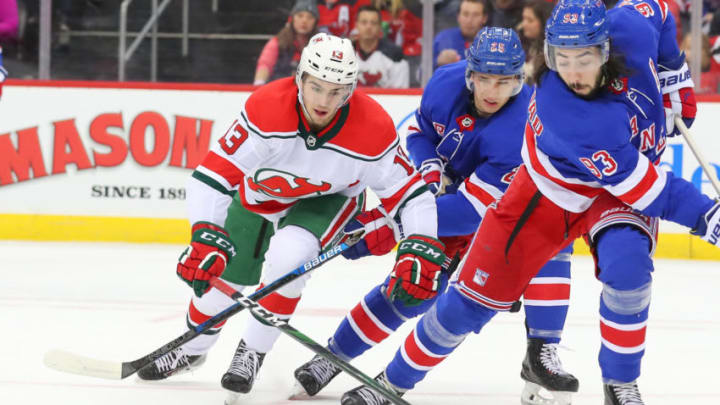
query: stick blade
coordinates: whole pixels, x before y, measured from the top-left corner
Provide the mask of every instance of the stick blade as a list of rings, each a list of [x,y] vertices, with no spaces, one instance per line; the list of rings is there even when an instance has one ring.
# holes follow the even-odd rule
[[[118,380],[123,378],[122,373],[122,363],[118,362],[99,360],[79,355],[66,351],[54,349],[46,353],[44,357],[44,364],[48,367],[62,372],[108,379]]]

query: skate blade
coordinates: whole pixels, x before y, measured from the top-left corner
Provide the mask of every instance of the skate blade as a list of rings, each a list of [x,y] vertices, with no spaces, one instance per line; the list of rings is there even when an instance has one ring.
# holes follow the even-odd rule
[[[296,381],[292,391],[290,395],[288,397],[289,400],[307,400],[311,398],[304,389],[301,384],[300,384]]]
[[[526,382],[526,384],[521,395],[521,405],[571,405],[572,396],[573,392],[561,391],[550,391],[537,384],[530,382]]]
[[[242,394],[228,391],[227,396],[225,400],[224,405],[240,405],[242,401]]]

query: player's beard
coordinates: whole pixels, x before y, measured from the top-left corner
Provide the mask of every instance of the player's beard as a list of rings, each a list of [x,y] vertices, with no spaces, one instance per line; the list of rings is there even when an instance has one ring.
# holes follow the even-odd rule
[[[605,79],[606,77],[605,71],[601,68],[597,78],[595,84],[592,89],[588,94],[581,94],[576,91],[587,86],[579,83],[571,83],[566,85],[579,97],[588,100],[594,99],[600,92],[604,86],[606,81]]]

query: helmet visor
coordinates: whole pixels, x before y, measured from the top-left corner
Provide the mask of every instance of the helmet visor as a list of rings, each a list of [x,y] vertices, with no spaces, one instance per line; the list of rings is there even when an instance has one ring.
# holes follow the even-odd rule
[[[545,55],[547,64],[549,68],[561,74],[582,74],[596,72],[607,62],[609,55],[608,51],[609,47],[607,42],[601,45],[584,47],[558,47],[548,44],[546,40],[545,47]]]
[[[476,72],[468,70],[466,79],[468,83],[468,87],[474,92],[502,99],[506,99],[516,95],[520,92],[524,81],[524,74],[512,75],[504,75],[492,74],[480,72]]]

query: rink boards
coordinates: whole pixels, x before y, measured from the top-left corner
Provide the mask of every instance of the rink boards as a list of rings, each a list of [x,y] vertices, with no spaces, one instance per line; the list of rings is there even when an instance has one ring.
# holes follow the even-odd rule
[[[185,219],[185,184],[192,170],[201,160],[211,143],[221,137],[232,122],[252,90],[251,86],[93,82],[8,81],[0,105],[0,239],[23,240],[69,240],[186,243],[189,238],[189,225]],[[663,222],[657,257],[720,259],[720,252],[694,237],[689,236],[684,228]],[[692,128],[693,135],[716,171],[720,173],[720,138],[717,133],[720,104],[710,97],[698,104],[698,117]],[[668,141],[662,163],[665,169],[685,178],[711,196],[714,192],[688,147],[674,137]],[[399,129],[420,102],[420,90],[389,91],[376,89],[370,93],[389,113]],[[369,205],[377,204],[377,199],[371,195]],[[577,250],[588,252],[581,241]]]

